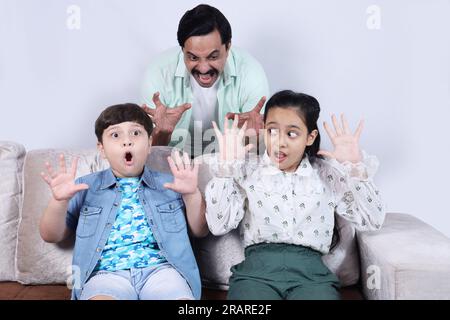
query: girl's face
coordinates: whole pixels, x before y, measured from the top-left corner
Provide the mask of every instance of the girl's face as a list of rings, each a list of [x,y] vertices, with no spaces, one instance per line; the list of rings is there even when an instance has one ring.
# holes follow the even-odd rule
[[[280,170],[288,172],[294,172],[297,168],[303,156],[306,147],[312,145],[318,133],[316,129],[308,134],[307,126],[299,115],[294,107],[290,108],[283,108],[273,107],[268,112],[265,123],[265,132],[264,139],[267,149],[267,153],[271,160]]]

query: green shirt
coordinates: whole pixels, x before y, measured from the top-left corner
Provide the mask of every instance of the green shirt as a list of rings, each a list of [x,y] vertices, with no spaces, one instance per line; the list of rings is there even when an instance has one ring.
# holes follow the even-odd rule
[[[251,111],[263,96],[268,97],[269,91],[268,82],[263,68],[252,56],[242,49],[231,47],[223,73],[218,81],[220,81],[217,94],[218,104],[218,118],[216,122],[222,129],[225,116],[228,112],[241,113]],[[193,98],[190,83],[190,75],[185,65],[182,49],[178,47],[169,50],[160,55],[147,69],[142,90],[142,102],[151,108],[155,108],[152,98],[155,92],[160,92],[160,100],[166,107],[176,107],[186,103],[193,103]],[[185,112],[176,126],[171,138],[170,146],[175,146],[183,148],[191,119],[193,107]]]

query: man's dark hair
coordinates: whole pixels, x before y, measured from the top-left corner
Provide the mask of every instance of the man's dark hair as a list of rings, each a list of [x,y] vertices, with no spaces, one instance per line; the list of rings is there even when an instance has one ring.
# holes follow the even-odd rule
[[[232,32],[230,24],[224,15],[217,9],[208,5],[202,4],[186,12],[180,20],[177,35],[178,42],[181,47],[183,47],[187,39],[193,36],[202,36],[210,33],[217,29],[221,36],[222,44],[224,44],[228,47],[231,42]]]
[[[153,123],[151,119],[145,111],[140,107],[136,104],[130,103],[125,103],[127,104],[122,104],[111,106],[105,109],[99,116],[95,123],[95,133],[99,142],[102,143],[102,137],[104,130],[108,128],[109,126],[119,124],[125,122],[134,122],[143,125],[150,138],[153,128]]]

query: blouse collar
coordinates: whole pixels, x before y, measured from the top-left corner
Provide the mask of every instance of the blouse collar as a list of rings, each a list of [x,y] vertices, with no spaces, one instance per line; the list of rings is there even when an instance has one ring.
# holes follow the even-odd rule
[[[271,160],[266,151],[265,150],[262,160],[264,167],[263,174],[268,175],[275,175],[283,173],[284,174],[289,174],[281,170],[274,165]],[[313,171],[313,169],[308,156],[309,155],[305,154],[298,167],[295,172],[291,173],[290,174],[292,174],[306,177],[311,175]]]

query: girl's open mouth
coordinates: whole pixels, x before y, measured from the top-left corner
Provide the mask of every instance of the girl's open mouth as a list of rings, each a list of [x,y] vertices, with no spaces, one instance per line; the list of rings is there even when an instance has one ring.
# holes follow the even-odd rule
[[[287,155],[285,153],[281,152],[276,152],[274,153],[275,159],[278,163],[279,163],[283,162],[287,157]]]

